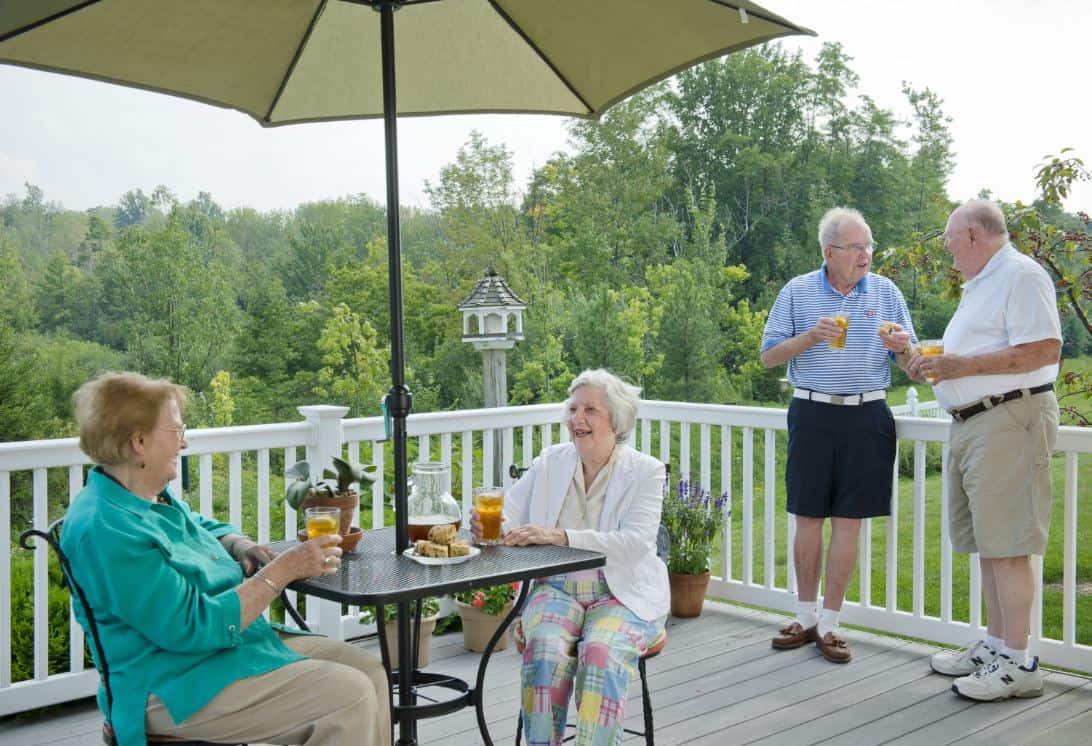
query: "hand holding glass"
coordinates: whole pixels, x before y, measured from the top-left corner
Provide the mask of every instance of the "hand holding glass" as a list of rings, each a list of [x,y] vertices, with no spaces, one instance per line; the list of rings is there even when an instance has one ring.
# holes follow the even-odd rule
[[[480,544],[485,545],[500,544],[503,503],[504,501],[503,488],[494,486],[476,488],[474,494],[474,505],[482,530]]]
[[[944,346],[942,340],[930,339],[932,340],[924,340],[919,343],[918,351],[921,356],[936,356],[944,354]],[[927,375],[925,380],[931,384],[935,384],[936,380],[935,376]]]
[[[307,507],[305,511],[305,522],[308,539],[313,539],[319,536],[334,535],[338,533],[340,522],[340,508],[334,507]]]
[[[839,337],[829,342],[830,349],[844,350],[846,343],[847,332],[850,319],[849,314],[840,314],[832,317],[834,321],[841,329],[841,333]]]

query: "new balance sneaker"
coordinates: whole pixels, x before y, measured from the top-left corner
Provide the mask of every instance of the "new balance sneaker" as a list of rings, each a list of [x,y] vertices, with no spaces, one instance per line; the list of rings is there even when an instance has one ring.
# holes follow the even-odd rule
[[[1002,654],[992,662],[968,676],[956,679],[952,686],[952,691],[965,698],[981,701],[1000,701],[1011,697],[1022,698],[1040,697],[1043,692],[1043,676],[1038,664],[1038,657],[1034,658],[1030,667],[1025,668],[1016,664],[1014,660]]]
[[[998,657],[999,653],[988,645],[981,639],[957,650],[947,650],[936,653],[931,657],[930,664],[934,671],[949,676],[967,676],[993,661]]]

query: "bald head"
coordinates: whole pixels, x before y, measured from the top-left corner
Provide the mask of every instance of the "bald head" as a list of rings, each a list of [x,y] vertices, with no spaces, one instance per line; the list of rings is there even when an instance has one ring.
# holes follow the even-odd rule
[[[1004,216],[999,206],[993,201],[981,199],[966,201],[952,213],[952,218],[957,218],[963,221],[970,227],[978,228],[986,235],[992,237],[1000,237],[1007,241],[1008,231]]]

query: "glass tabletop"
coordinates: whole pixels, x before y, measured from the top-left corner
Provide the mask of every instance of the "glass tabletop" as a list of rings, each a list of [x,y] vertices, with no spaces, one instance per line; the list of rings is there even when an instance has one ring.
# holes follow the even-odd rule
[[[354,552],[344,554],[338,574],[297,580],[288,586],[293,590],[324,599],[361,606],[368,606],[412,600],[428,595],[436,595],[604,566],[606,557],[598,552],[553,545],[537,545],[524,547],[482,546],[480,554],[461,564],[440,566],[427,566],[395,554],[395,532],[393,527],[365,531]],[[271,545],[276,552],[296,545],[297,541],[282,541]],[[460,538],[469,540],[469,533],[460,531]]]

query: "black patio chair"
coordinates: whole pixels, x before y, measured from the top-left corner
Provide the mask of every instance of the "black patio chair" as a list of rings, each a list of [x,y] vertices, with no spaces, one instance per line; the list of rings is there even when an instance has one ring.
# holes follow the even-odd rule
[[[666,628],[649,646],[645,653],[638,658],[638,668],[642,691],[643,732],[623,727],[624,733],[643,737],[647,746],[654,746],[654,732],[653,709],[647,681],[646,662],[659,654],[667,644]],[[666,563],[670,550],[670,534],[662,523],[657,530],[657,556]],[[513,638],[517,651],[522,654],[525,646],[525,638],[523,637],[521,619],[516,619],[513,625]],[[520,746],[522,734],[522,713],[517,713],[516,746]],[[517,480],[527,469],[512,464],[508,473]],[[575,739],[575,733],[566,737],[563,741],[567,742]],[[670,464],[665,463],[666,474],[670,475]],[[575,727],[573,723],[567,723],[567,728]]]
[[[67,557],[61,549],[60,538],[64,518],[54,521],[45,531],[37,529],[28,529],[21,534],[19,541],[21,547],[28,550],[34,550],[34,539],[39,538],[47,542],[58,558],[61,568],[64,582],[69,588],[84,614],[86,622],[85,632],[89,633],[93,647],[92,656],[100,675],[104,688],[108,711],[112,709],[113,696],[110,686],[109,666],[102,645],[98,630],[98,626],[82,588],[75,580]],[[238,742],[218,743],[154,734],[147,734],[147,744],[171,744],[171,746],[247,746]],[[107,716],[103,724],[103,742],[108,746],[118,746],[113,728]]]

